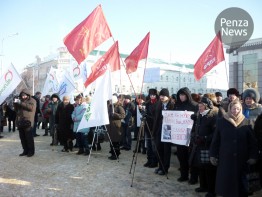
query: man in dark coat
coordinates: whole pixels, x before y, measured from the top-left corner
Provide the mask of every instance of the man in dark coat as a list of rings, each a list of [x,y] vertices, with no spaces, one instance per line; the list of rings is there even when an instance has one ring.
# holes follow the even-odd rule
[[[36,102],[36,109],[34,117],[34,123],[32,133],[33,131],[33,136],[35,137],[39,136],[36,132],[37,125],[38,121],[38,115],[41,114],[42,114],[41,111],[40,104],[41,92],[36,92],[34,96],[32,96],[33,100],[34,98]]]
[[[59,141],[61,140],[63,145],[64,145],[64,149],[62,149],[62,152],[69,152],[69,149],[71,152],[73,148],[73,144],[72,140],[74,139],[73,132],[73,121],[71,117],[72,114],[74,110],[74,106],[71,104],[70,103],[70,97],[68,96],[64,96],[63,98],[63,102],[58,105],[56,113],[55,122],[58,128],[58,130],[60,133],[58,136],[62,138]]]
[[[125,117],[122,121],[122,125],[123,131],[122,139],[123,147],[120,148],[123,150],[127,150],[127,151],[131,149],[132,144],[131,131],[133,127],[134,122],[133,121],[133,117],[135,116],[136,110],[135,105],[132,101],[131,103],[131,96],[129,95],[125,95],[124,99],[125,98],[124,102],[123,107],[125,111]]]
[[[198,106],[196,102],[192,99],[190,91],[187,87],[185,87],[180,89],[177,93],[177,101],[175,105],[174,110],[179,111],[191,111],[195,113],[198,111]],[[177,156],[179,161],[180,167],[180,172],[181,176],[177,179],[180,182],[188,181],[189,171],[189,165],[188,160],[189,162],[189,147],[184,145],[177,145]],[[191,184],[195,184],[197,181],[197,174],[196,170],[192,168],[191,171],[191,176],[189,182]]]
[[[16,129],[15,123],[16,117],[16,113],[14,109],[13,102],[9,102],[6,106],[6,111],[5,115],[8,119],[8,129],[10,133],[12,129],[14,133],[15,131],[15,127]]]
[[[34,117],[36,109],[36,101],[32,98],[31,98],[29,90],[25,89],[23,90],[22,90],[19,96],[19,99],[14,99],[14,108],[17,114],[17,121],[16,119],[17,127],[19,124],[19,122],[24,121],[29,121],[30,123],[31,124],[25,127],[18,127],[20,138],[23,149],[23,153],[22,153],[18,156],[23,156],[27,155],[29,157],[33,156],[35,152],[34,140],[33,138],[32,127],[34,124]]]
[[[172,110],[174,109],[174,105],[171,101],[168,89],[164,88],[160,91],[159,96],[160,98],[155,105],[156,105],[154,118],[153,133],[153,143],[155,143],[155,147],[156,147],[155,153],[158,157],[158,167],[155,171],[156,174],[163,175],[167,174],[170,166],[171,150],[171,143],[169,142],[162,142],[161,140],[162,126],[163,121],[162,110]]]
[[[149,89],[149,100],[148,100],[144,103],[145,107],[145,111],[141,113],[144,114],[145,114],[145,121],[144,130],[145,138],[147,146],[147,162],[143,165],[146,167],[153,168],[157,167],[157,162],[158,164],[157,157],[152,146],[153,146],[152,139],[152,133],[154,122],[154,117],[156,106],[156,104],[159,99],[159,97],[156,89]],[[142,106],[140,110],[144,109],[142,108]]]

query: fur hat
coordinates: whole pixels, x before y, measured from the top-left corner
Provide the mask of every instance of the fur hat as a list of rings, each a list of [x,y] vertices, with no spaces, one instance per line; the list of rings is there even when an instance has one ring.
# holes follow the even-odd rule
[[[169,97],[169,93],[168,89],[164,88],[160,91],[159,95],[165,96]]]
[[[149,95],[157,95],[157,90],[155,89],[149,89],[149,93],[148,91]]]
[[[206,97],[202,97],[199,103],[201,103],[205,105],[206,105],[207,108],[212,109],[213,108],[213,104],[211,100],[210,99]]]
[[[246,89],[244,92],[243,91],[242,98],[244,102],[247,97],[251,97],[254,101],[254,102],[258,103],[260,99],[260,93],[256,90],[254,88],[250,88]]]
[[[112,104],[114,104],[118,102],[117,96],[113,95],[112,98]]]
[[[124,98],[127,99],[131,100],[131,96],[129,95],[125,95]]]
[[[239,91],[237,89],[233,88],[229,88],[227,91],[227,97],[231,94],[233,94],[237,96],[238,98],[239,94]]]
[[[222,93],[220,92],[215,92],[215,96],[217,97],[221,96],[219,97],[223,97]]]

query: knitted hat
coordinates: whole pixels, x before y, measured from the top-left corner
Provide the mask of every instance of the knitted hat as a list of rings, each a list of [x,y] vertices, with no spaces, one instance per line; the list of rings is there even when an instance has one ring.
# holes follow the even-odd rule
[[[206,97],[202,97],[199,103],[201,103],[205,105],[206,105],[207,108],[212,109],[213,108],[213,104],[211,100]]]
[[[260,98],[260,93],[256,90],[252,88],[249,88],[247,89],[243,92],[242,97],[242,98],[244,102],[246,98],[249,97],[253,99],[254,101],[254,102],[258,103],[258,102]]]
[[[165,96],[169,97],[169,93],[168,89],[164,88],[160,91],[159,95]]]
[[[155,89],[149,89],[149,95],[157,95],[157,90]]]
[[[239,91],[237,89],[233,88],[229,88],[227,91],[227,97],[231,94],[233,94],[237,96],[238,98],[239,94]]]
[[[220,97],[218,96],[223,97],[222,93],[220,92],[215,92],[216,97]]]
[[[177,94],[172,94],[171,96],[172,100],[173,98],[176,102],[177,98]]]

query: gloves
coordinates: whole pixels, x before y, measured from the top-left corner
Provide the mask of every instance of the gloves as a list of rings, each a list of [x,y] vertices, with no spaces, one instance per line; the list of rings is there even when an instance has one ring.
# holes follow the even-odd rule
[[[191,118],[194,122],[195,121],[197,120],[197,115],[193,114],[192,113]]]
[[[210,161],[212,165],[217,166],[218,164],[218,159],[214,157],[210,157]]]
[[[249,165],[254,165],[256,162],[256,160],[254,159],[248,159],[247,162]]]

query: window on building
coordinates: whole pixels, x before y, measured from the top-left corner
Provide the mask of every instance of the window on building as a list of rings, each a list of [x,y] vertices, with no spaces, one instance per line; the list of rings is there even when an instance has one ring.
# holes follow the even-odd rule
[[[163,76],[161,74],[161,82],[163,80]]]
[[[168,81],[168,76],[166,76],[166,81]]]
[[[177,77],[176,77],[176,78],[177,83],[179,78]]]

